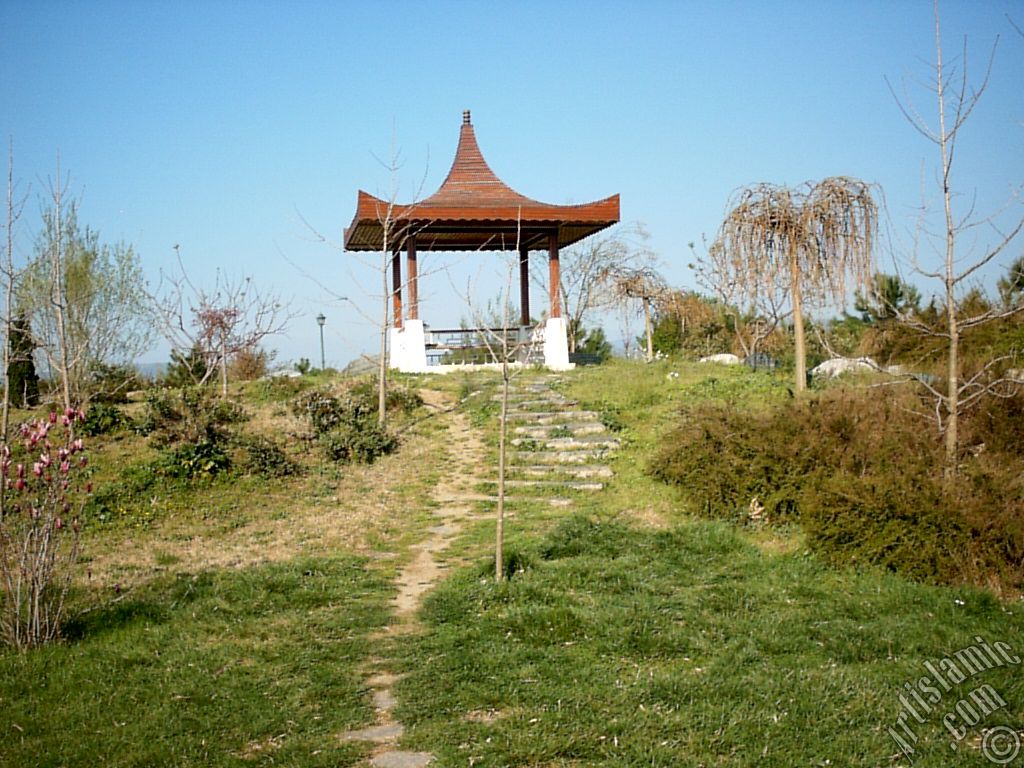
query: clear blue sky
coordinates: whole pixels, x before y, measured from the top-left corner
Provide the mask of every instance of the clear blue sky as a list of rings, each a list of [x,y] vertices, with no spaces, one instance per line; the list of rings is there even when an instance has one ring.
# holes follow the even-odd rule
[[[581,202],[621,193],[623,220],[644,222],[671,282],[693,288],[687,243],[714,234],[734,188],[759,181],[793,184],[832,175],[853,175],[883,186],[895,230],[907,236],[924,195],[933,200],[937,153],[902,118],[883,78],[907,84],[922,113],[931,120],[935,105],[921,86],[934,55],[931,3],[926,0],[782,2],[224,2],[63,2],[0,0],[0,137],[13,139],[15,175],[33,196],[16,242],[23,257],[30,252],[40,199],[54,170],[57,151],[81,200],[80,217],[107,240],[132,242],[151,281],[173,264],[175,243],[197,282],[211,282],[217,268],[279,291],[301,314],[275,346],[281,361],[320,357],[315,315],[327,315],[327,363],[338,365],[374,347],[374,330],[350,305],[337,303],[299,271],[308,272],[377,315],[376,302],[365,295],[374,278],[351,257],[311,240],[302,218],[336,241],[353,216],[357,189],[387,195],[391,178],[376,158],[389,156],[393,135],[404,161],[399,177],[401,201],[432,192],[448,172],[464,108],[471,109],[480,145],[493,170],[517,191],[549,203]],[[984,212],[1000,207],[1024,177],[1024,40],[1006,18],[1024,28],[1024,1],[943,2],[942,15],[947,58],[959,56],[966,35],[971,72],[980,79],[994,39],[1001,37],[988,91],[964,133],[953,184]],[[465,313],[444,276],[424,285],[423,319],[435,326],[456,323]],[[455,267],[454,283],[463,285],[474,271],[467,258]],[[166,360],[166,348],[157,348],[148,358]]]

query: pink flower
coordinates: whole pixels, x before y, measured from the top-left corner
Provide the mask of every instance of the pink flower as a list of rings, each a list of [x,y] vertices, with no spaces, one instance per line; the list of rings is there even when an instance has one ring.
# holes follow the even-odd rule
[[[69,461],[66,460],[60,463],[60,472],[65,475],[69,473],[71,466]]]
[[[23,478],[25,473],[25,468],[24,464],[19,463],[16,467],[16,474],[18,478]]]
[[[33,474],[37,477],[41,477],[43,473],[43,465],[39,462],[34,462],[32,469]]]
[[[57,415],[56,411],[50,411],[48,415],[50,424],[55,424],[57,419]]]

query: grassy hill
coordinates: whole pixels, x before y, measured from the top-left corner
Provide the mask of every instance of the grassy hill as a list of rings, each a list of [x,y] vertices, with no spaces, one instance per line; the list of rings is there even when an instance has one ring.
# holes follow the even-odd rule
[[[972,587],[920,585],[879,567],[835,567],[820,560],[796,523],[774,526],[703,519],[693,494],[652,477],[651,464],[678,421],[680,407],[727,393],[733,408],[762,408],[787,395],[785,385],[768,376],[664,362],[646,366],[621,362],[547,378],[552,387],[597,414],[622,444],[610,461],[615,475],[599,493],[571,493],[571,507],[553,507],[541,497],[512,507],[506,527],[513,577],[500,585],[492,581],[493,505],[488,499],[496,452],[496,377],[403,377],[403,385],[423,390],[425,404],[395,420],[402,437],[398,451],[367,466],[331,462],[291,405],[305,383],[252,383],[235,394],[247,415],[232,430],[272,441],[299,471],[277,476],[259,472],[242,440],[230,443],[231,470],[185,478],[166,473],[167,448],[127,430],[90,440],[97,494],[106,499],[87,522],[72,614],[63,644],[26,653],[0,651],[0,765],[361,765],[377,747],[343,738],[344,732],[376,722],[367,671],[385,664],[397,674],[395,718],[406,725],[401,746],[432,753],[439,766],[745,765],[982,765],[1023,726],[1024,686],[1019,664],[1024,636],[1019,600]],[[447,490],[457,484],[473,506],[438,556],[449,575],[427,596],[416,625],[400,625],[391,606],[399,576],[434,530]],[[461,418],[484,440],[484,461],[462,461],[450,427]],[[939,686],[931,669],[947,670],[966,649],[974,673]]]

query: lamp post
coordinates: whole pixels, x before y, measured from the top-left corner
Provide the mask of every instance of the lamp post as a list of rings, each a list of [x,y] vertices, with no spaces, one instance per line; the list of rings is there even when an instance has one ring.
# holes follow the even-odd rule
[[[316,320],[319,326],[320,332],[321,360],[321,369],[322,371],[326,369],[325,361],[324,342],[324,327],[326,320],[326,318],[322,312],[317,315]]]

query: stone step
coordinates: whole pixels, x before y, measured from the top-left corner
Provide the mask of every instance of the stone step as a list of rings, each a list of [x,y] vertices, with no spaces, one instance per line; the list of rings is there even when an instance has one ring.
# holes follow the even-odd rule
[[[509,410],[509,421],[521,422],[525,421],[540,425],[555,424],[578,421],[594,421],[599,422],[600,418],[597,412],[581,410],[547,411],[529,411]]]
[[[602,448],[593,450],[582,449],[563,451],[514,451],[509,453],[509,459],[512,465],[542,464],[555,466],[564,465],[577,465],[584,464],[593,459],[605,459],[611,450]]]
[[[604,478],[609,478],[613,476],[613,471],[607,465],[587,464],[531,464],[529,465],[513,465],[509,467],[509,472],[517,476],[538,477],[547,477],[552,478],[559,474],[572,478],[586,479],[599,477]]]
[[[507,506],[511,506],[523,504],[535,504],[543,502],[556,507],[567,506],[574,502],[572,498],[553,496],[546,497],[532,495],[528,496],[509,493],[507,488],[505,500]],[[472,502],[494,504],[498,501],[495,488],[494,492],[487,493],[481,492],[471,494],[467,493],[460,494],[457,499],[450,500],[459,503]],[[491,513],[487,512],[476,516],[468,519],[482,519]],[[497,484],[491,481],[492,486]]]
[[[565,437],[547,438],[542,441],[546,449],[559,451],[572,450],[589,450],[601,448],[614,449],[619,447],[620,443],[617,439],[596,435],[584,435],[576,437]],[[515,447],[536,442],[533,438],[525,437],[521,438],[513,438],[510,442]]]
[[[579,403],[560,396],[555,396],[543,398],[539,398],[534,395],[522,398],[510,394],[509,402],[510,408],[521,411],[544,410],[563,410],[575,408]],[[496,402],[501,402],[501,396],[497,395],[491,398]]]
[[[506,488],[522,490],[527,489],[540,489],[544,490],[559,489],[577,491],[598,491],[605,487],[603,483],[595,481],[569,480],[532,480],[506,479]],[[484,481],[489,485],[496,486],[497,480]]]
[[[601,422],[572,422],[568,423],[533,426],[518,426],[513,429],[514,434],[537,439],[547,439],[553,437],[567,437],[604,434],[607,430]]]

